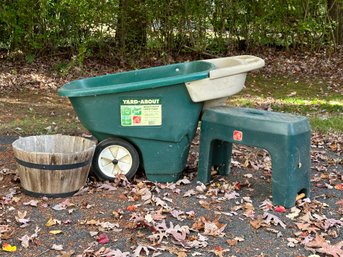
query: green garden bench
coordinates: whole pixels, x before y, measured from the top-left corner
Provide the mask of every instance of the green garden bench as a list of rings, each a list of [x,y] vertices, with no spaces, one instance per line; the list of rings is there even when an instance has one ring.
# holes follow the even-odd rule
[[[198,176],[198,180],[204,183],[208,183],[211,178],[211,167],[217,167],[219,175],[228,175],[230,168],[232,145],[234,143],[262,148],[267,150],[271,156],[272,162],[272,194],[273,204],[282,206],[289,208],[295,205],[297,194],[304,193],[308,198],[310,193],[310,142],[311,132],[308,119],[305,117],[282,113],[246,108],[235,108],[222,106],[208,109],[204,112],[201,124],[201,134],[199,155]]]

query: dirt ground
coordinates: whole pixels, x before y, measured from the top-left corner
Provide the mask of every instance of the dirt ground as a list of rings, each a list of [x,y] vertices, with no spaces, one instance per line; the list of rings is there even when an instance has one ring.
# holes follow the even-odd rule
[[[297,202],[296,208],[286,210],[271,204],[271,165],[268,153],[261,149],[256,149],[235,145],[232,170],[228,177],[216,177],[207,188],[196,182],[197,139],[193,142],[187,169],[184,173],[184,178],[176,183],[164,184],[154,183],[144,180],[144,176],[137,176],[131,184],[119,180],[112,183],[95,181],[91,176],[85,187],[75,196],[63,199],[34,198],[22,193],[10,143],[16,137],[0,137],[0,202],[1,216],[0,231],[2,246],[7,244],[17,247],[15,252],[0,251],[1,256],[196,256],[342,256],[343,220],[342,188],[343,184],[342,138],[332,135],[325,137],[314,134],[312,138],[312,152],[311,199],[302,199]]]

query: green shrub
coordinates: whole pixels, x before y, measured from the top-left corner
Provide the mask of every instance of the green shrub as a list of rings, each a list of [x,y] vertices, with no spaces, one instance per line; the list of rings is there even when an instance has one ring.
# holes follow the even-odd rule
[[[90,55],[97,55],[107,58],[114,58],[124,52],[151,51],[158,53],[178,53],[182,51],[207,52],[214,54],[225,54],[230,47],[243,50],[250,47],[258,47],[262,45],[279,47],[287,49],[291,47],[311,49],[326,46],[332,46],[334,42],[333,33],[336,23],[329,18],[328,0],[261,0],[257,1],[245,0],[190,0],[186,1],[172,0],[168,1],[152,0],[139,0],[136,5],[134,0],[3,0],[0,9],[0,47],[12,52],[20,51],[27,55],[26,59],[30,61],[38,55],[55,53],[63,49],[76,58],[81,62]],[[140,38],[142,31],[146,33],[146,37],[134,40],[138,27],[140,27]],[[121,44],[123,37],[128,38],[133,37],[132,44]],[[120,30],[120,35],[116,37],[117,28],[125,28]],[[122,23],[130,23],[129,28]],[[132,16],[122,18],[128,14]]]

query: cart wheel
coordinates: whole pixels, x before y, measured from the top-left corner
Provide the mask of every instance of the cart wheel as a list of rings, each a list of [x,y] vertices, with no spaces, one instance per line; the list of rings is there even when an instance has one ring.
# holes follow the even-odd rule
[[[135,174],[139,166],[139,157],[138,153],[133,145],[122,139],[118,138],[110,138],[112,139],[107,139],[99,143],[96,148],[93,159],[93,169],[95,174],[99,179],[108,180],[113,180],[117,174],[124,174],[130,180]]]

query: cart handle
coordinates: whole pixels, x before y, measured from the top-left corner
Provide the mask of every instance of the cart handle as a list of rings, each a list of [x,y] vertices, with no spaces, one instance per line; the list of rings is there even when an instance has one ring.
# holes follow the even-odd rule
[[[209,71],[209,79],[215,79],[229,76],[241,73],[246,73],[246,72],[258,69],[264,66],[265,64],[264,60],[258,57],[250,55],[242,55],[238,56],[210,59],[205,60],[203,61],[209,62],[215,65],[216,69]]]

